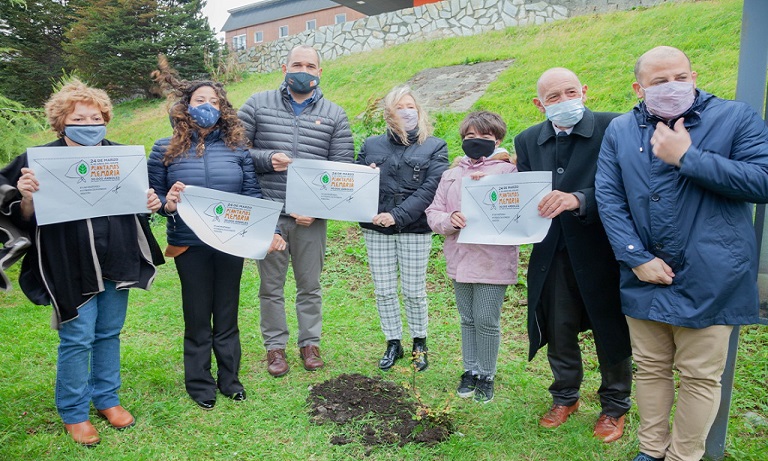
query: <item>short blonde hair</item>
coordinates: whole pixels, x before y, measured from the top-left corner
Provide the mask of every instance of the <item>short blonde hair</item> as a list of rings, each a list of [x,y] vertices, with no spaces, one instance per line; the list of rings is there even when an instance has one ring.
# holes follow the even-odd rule
[[[429,121],[426,111],[420,106],[416,97],[408,85],[402,85],[394,88],[385,96],[382,102],[384,113],[384,118],[389,131],[397,135],[405,145],[409,144],[407,133],[399,122],[399,118],[397,115],[397,103],[405,96],[410,95],[414,100],[418,115],[417,127],[418,129],[418,143],[421,144],[432,134],[432,127]]]
[[[105,91],[88,86],[77,78],[72,78],[62,86],[62,88],[51,96],[45,105],[45,112],[49,123],[54,132],[60,137],[64,137],[65,121],[66,117],[72,113],[77,103],[81,103],[96,107],[102,114],[105,124],[111,120],[112,116],[112,104],[109,97]]]

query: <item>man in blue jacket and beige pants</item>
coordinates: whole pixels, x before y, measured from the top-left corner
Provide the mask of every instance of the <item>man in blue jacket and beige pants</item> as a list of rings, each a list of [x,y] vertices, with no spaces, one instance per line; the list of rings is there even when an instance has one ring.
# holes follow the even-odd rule
[[[768,202],[768,129],[759,115],[746,104],[721,99],[696,88],[696,73],[692,71],[689,58],[680,50],[664,46],[648,51],[636,61],[634,91],[642,101],[630,112],[613,120],[606,131],[598,161],[596,193],[600,215],[621,269],[622,308],[628,323],[633,354],[637,367],[636,380],[640,452],[634,461],[699,461],[705,450],[705,441],[719,407],[721,382],[732,326],[758,321],[757,252],[750,202]],[[669,422],[675,394],[673,367],[679,370],[680,382],[673,428]]]

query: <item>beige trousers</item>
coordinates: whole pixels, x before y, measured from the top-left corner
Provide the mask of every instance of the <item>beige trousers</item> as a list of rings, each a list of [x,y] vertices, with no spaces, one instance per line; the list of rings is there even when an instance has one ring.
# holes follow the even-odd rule
[[[716,325],[701,329],[684,328],[658,322],[634,319],[627,317],[634,360],[637,364],[636,385],[636,398],[640,420],[638,435],[640,451],[654,457],[663,458],[667,461],[699,461],[704,453],[706,438],[717,413],[721,396],[721,376],[725,365],[730,335],[733,327],[728,325]],[[673,376],[673,367],[679,371],[679,387],[674,422],[670,432],[670,416],[675,396],[675,384]]]

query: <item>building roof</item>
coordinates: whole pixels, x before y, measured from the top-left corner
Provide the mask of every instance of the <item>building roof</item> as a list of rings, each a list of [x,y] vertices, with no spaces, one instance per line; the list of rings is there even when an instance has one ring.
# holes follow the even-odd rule
[[[413,7],[415,1],[411,0],[335,0],[335,3],[348,7],[364,14],[370,16],[392,11]]]
[[[328,0],[269,0],[244,6],[229,10],[230,16],[222,27],[221,31],[226,32],[272,21],[340,6],[338,3]]]

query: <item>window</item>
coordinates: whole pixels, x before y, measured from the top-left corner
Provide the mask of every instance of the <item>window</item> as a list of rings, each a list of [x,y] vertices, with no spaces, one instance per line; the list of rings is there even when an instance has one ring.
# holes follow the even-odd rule
[[[289,32],[288,26],[286,25],[284,26],[280,26],[279,29],[279,37],[283,37],[288,36]]]
[[[335,24],[340,24],[346,22],[346,14],[344,13],[340,13],[342,14],[336,14],[335,17]]]
[[[238,35],[234,36],[232,40],[233,40],[232,44],[233,50],[237,51],[244,50],[246,47],[246,36],[247,35],[243,34],[242,35]]]
[[[261,31],[256,31],[258,32],[254,32],[254,41],[255,43],[259,43],[263,42],[263,32]]]
[[[313,19],[313,20],[306,21],[306,30],[315,30],[316,28],[316,20]]]

